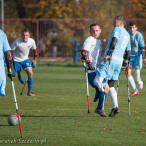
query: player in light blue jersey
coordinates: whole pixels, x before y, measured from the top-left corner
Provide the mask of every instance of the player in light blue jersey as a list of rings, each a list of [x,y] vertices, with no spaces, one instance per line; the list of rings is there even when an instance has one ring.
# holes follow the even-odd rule
[[[140,69],[142,69],[142,59],[144,63],[146,63],[145,52],[144,46],[145,47],[143,36],[140,32],[137,31],[137,24],[134,22],[130,22],[129,24],[130,30],[128,31],[130,35],[131,47],[130,62],[129,67],[130,67],[128,71],[128,79],[131,86],[134,92],[130,94],[130,96],[134,96],[139,95],[139,92],[136,86],[134,79],[131,74],[132,70],[132,68],[136,68],[135,69],[136,80],[138,84],[140,89],[144,88],[143,87],[143,82],[141,80],[140,73]]]
[[[102,117],[107,117],[106,113],[105,115],[103,108],[102,110],[104,99],[104,93],[100,91],[99,90],[94,84],[93,82],[96,75],[95,70],[98,66],[100,63],[100,58],[102,49],[102,45],[100,40],[97,38],[99,37],[101,32],[101,29],[99,25],[100,24],[94,23],[90,25],[90,33],[91,35],[85,39],[81,52],[82,56],[82,60],[87,63],[85,67],[88,68],[88,80],[90,85],[94,88],[95,88],[96,94],[95,92],[95,97],[93,101],[95,102],[99,99],[97,107],[95,110],[95,113],[97,113]]]
[[[108,73],[108,82],[110,91],[109,92],[113,107],[110,114],[108,115],[111,117],[115,116],[119,111],[117,96],[117,93],[114,87],[115,80],[118,80],[118,78],[121,68],[126,68],[130,55],[131,48],[130,43],[130,37],[128,33],[124,27],[126,22],[124,17],[122,16],[116,16],[114,20],[114,29],[113,29],[108,41],[108,43],[105,51],[104,54],[103,60],[96,70],[96,74],[97,74],[94,80],[94,84],[98,87],[100,91],[104,92],[105,91],[104,87],[105,89],[106,84],[103,84],[102,82],[107,76]],[[110,67],[108,72],[109,63],[109,59],[110,61]],[[123,58],[124,55],[124,60]],[[123,66],[122,64],[123,62]]]
[[[5,91],[6,81],[5,70],[3,57],[5,56],[5,61],[7,65],[8,72],[8,76],[9,78],[13,78],[14,77],[14,73],[12,71],[12,60],[11,49],[8,42],[6,34],[1,30],[0,31],[0,96],[5,96]]]

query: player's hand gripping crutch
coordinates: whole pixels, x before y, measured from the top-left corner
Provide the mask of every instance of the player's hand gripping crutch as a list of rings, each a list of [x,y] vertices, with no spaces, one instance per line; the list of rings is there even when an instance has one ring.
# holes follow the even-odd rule
[[[104,95],[103,107],[102,108],[104,111],[104,105],[106,93],[106,90],[108,82],[108,78],[110,66],[111,59],[112,57],[112,53],[109,58],[109,62],[108,69],[107,73],[105,86]]]
[[[21,125],[19,114],[17,101],[16,98],[15,90],[13,81],[13,77],[11,77],[12,88],[13,90],[13,94],[15,105],[17,114],[19,125],[20,130],[21,138],[23,137]],[[12,72],[10,68],[9,71],[10,72]]]
[[[26,85],[28,78],[28,76],[25,81],[25,83],[20,94],[21,95],[22,95]]]
[[[130,98],[129,85],[128,73],[129,67],[129,62],[128,60],[128,65],[126,70],[127,78],[127,82],[128,94],[128,103],[129,115],[131,115],[130,108]]]
[[[90,113],[90,109],[89,100],[89,92],[88,79],[88,69],[85,62],[84,63],[85,70],[86,80],[86,85],[87,91],[87,95],[88,109],[88,113]]]

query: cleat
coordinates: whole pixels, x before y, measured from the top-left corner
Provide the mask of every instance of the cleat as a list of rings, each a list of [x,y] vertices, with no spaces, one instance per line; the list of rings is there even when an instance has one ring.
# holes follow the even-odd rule
[[[139,92],[138,91],[134,91],[134,92],[129,95],[131,96],[135,96],[139,95]]]
[[[140,85],[139,83],[139,88],[142,89],[143,89],[143,82],[141,81]]]
[[[113,117],[120,112],[119,108],[117,107],[112,109],[110,115],[109,113],[109,117]]]
[[[34,96],[36,95],[31,92],[30,92],[26,94],[29,96]]]
[[[97,107],[95,110],[95,113],[99,114],[101,117],[107,117],[107,116],[104,111],[105,110],[97,110]]]

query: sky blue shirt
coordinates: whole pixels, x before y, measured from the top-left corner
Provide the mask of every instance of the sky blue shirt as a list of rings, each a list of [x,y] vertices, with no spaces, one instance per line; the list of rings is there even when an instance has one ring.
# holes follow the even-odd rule
[[[145,47],[145,45],[143,37],[141,33],[137,31],[135,31],[137,32],[133,35],[132,36],[130,31],[127,32],[130,34],[131,49],[131,53],[130,56],[134,56],[132,57],[139,55],[141,55],[141,49],[139,48],[144,47]]]
[[[4,57],[4,52],[11,50],[11,49],[8,42],[6,34],[1,30],[0,31],[0,96],[5,96],[5,92],[6,80],[5,71],[4,64],[3,55]]]
[[[121,27],[114,27],[114,29],[113,29],[109,39],[108,42],[106,49],[104,53],[104,56],[106,56],[108,51],[113,37],[117,38],[117,42],[115,46],[115,48],[112,54],[112,57],[115,57],[123,60],[123,55],[126,49],[126,51],[127,51],[131,50],[130,39],[130,37],[128,33],[125,28]]]
[[[11,49],[8,42],[6,34],[1,30],[0,31],[0,61],[3,60],[4,52],[9,51],[7,50],[11,50]]]
[[[105,61],[103,60],[99,66],[96,71],[96,74],[101,77],[106,78],[108,73],[108,75],[108,79],[111,80],[111,79],[114,80],[118,80],[119,73],[121,69],[123,60],[123,57],[125,50],[127,51],[131,50],[130,40],[130,36],[126,30],[125,28],[121,27],[114,27],[110,36],[108,42],[106,49],[104,53],[104,56],[106,56],[108,51],[113,37],[117,38],[117,42],[115,46],[115,48],[112,54],[111,62],[109,70],[109,74],[108,72],[109,62],[110,61]]]

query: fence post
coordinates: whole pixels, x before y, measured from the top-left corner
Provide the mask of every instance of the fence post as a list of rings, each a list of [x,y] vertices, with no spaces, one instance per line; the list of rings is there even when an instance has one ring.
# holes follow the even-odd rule
[[[36,29],[37,41],[38,54],[38,58],[39,56],[40,47],[39,44],[39,19],[36,19]]]
[[[74,62],[75,64],[78,63],[78,41],[76,40],[74,40]]]
[[[4,32],[4,0],[1,0],[1,27],[3,28],[1,28]]]

